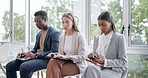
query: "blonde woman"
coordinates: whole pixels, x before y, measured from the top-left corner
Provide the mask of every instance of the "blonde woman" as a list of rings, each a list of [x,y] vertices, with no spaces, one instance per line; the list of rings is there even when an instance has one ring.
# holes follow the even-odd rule
[[[78,74],[83,72],[86,66],[85,59],[85,54],[84,56],[86,49],[86,41],[84,37],[79,31],[77,26],[76,21],[74,17],[71,13],[65,13],[64,15],[63,13],[62,20],[62,24],[64,31],[63,35],[61,35],[60,39],[60,43],[58,53],[51,53],[47,55],[50,57],[52,57],[49,62],[47,67],[46,78],[64,78],[64,76],[66,76]]]

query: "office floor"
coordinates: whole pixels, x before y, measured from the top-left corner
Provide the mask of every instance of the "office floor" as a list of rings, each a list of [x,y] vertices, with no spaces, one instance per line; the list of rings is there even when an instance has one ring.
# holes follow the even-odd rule
[[[6,77],[0,69],[0,78],[6,78]],[[37,78],[37,73],[35,72],[32,77],[33,78]],[[19,73],[18,71],[17,74],[18,78],[20,78]],[[44,75],[43,77],[45,78],[46,74],[44,72],[43,76]],[[41,78],[40,76],[39,78]]]
[[[8,58],[7,61],[6,63],[6,61],[3,63],[2,64],[3,66],[7,66],[5,65],[11,60],[16,58],[12,56]],[[5,74],[1,71],[3,70],[0,70],[0,78],[6,78]],[[43,78],[45,78],[46,76],[46,70],[43,70]],[[35,72],[32,77],[33,78],[37,78],[37,72]],[[17,74],[18,78],[20,78],[19,73],[19,71],[17,71]],[[41,74],[40,72],[39,78],[42,78],[41,75]],[[77,78],[73,76],[73,77],[70,78]],[[64,78],[68,78],[70,77],[66,77]]]
[[[0,69],[0,78],[6,78],[6,77]],[[32,77],[33,78],[37,78],[37,72],[35,72]],[[46,76],[46,73],[43,73],[43,78],[47,77]],[[17,72],[17,74],[18,78],[21,78],[19,76],[19,72]],[[77,78],[75,77],[70,77],[73,78]],[[41,78],[41,74],[40,77],[38,78]],[[66,77],[65,76],[65,78],[66,78]]]

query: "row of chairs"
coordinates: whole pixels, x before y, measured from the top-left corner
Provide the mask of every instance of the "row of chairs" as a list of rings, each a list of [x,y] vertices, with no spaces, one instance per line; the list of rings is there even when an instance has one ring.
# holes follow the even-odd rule
[[[6,72],[5,69],[2,64],[3,63],[7,60],[5,59],[8,59],[8,57],[10,50],[9,52],[10,48],[10,43],[5,43],[6,44],[2,44],[0,47],[0,51],[2,52],[0,55],[0,68],[5,76],[6,76]],[[37,78],[42,77],[40,78],[44,78],[43,75],[44,70],[39,70],[41,71],[37,71]],[[73,76],[67,76],[64,78],[71,78]],[[75,78],[79,78],[79,75],[74,75],[77,77]]]
[[[39,77],[44,78],[43,72],[46,70],[39,70],[41,71],[37,71],[37,78],[41,78]],[[63,77],[66,78],[70,78],[75,77],[76,78],[80,78],[81,75],[79,74],[76,75],[68,76]]]
[[[0,50],[2,53],[0,55],[0,68],[2,71],[5,76],[6,74],[6,72],[2,64],[2,63],[6,61],[4,60],[8,58],[10,45],[9,43],[6,43],[0,46]],[[40,73],[41,74],[41,78],[45,78],[43,76],[43,70],[39,70],[41,71],[37,71],[37,78],[39,78],[40,77]],[[68,76],[64,77],[66,78],[72,78],[73,77],[80,78],[80,74],[76,74],[78,75]],[[121,78],[126,78],[127,72],[129,71],[125,71],[124,73],[123,71],[123,77]]]
[[[4,43],[6,44],[2,44],[0,47],[0,51],[2,52],[0,55],[0,68],[2,71],[5,76],[6,74],[6,73],[5,69],[2,64],[2,62],[3,64],[8,57],[9,49],[9,43]]]

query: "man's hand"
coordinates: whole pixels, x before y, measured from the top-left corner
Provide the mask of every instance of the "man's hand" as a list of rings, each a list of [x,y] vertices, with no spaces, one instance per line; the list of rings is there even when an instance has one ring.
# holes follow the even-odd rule
[[[35,54],[31,52],[27,52],[27,55],[30,55],[28,57],[31,59],[35,59],[36,58],[36,54]]]
[[[21,58],[25,57],[25,52],[20,52],[22,53],[19,53],[18,52],[17,57]]]
[[[21,52],[23,53],[18,53],[17,56],[18,57],[30,59],[35,59],[36,57],[36,55],[34,53],[30,52]]]

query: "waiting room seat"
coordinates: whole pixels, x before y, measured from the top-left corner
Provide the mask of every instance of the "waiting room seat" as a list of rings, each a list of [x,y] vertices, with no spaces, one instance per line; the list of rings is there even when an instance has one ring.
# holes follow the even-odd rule
[[[0,68],[5,76],[6,74],[6,73],[5,69],[2,64],[3,63],[7,60],[8,57],[10,44],[8,43],[4,43],[6,44],[2,44],[0,47]]]
[[[122,77],[120,78],[127,78],[128,70],[129,69],[125,70],[122,74]]]
[[[43,78],[44,78],[43,73],[45,69],[37,71],[37,78],[40,78],[40,76],[41,74],[41,78]],[[82,78],[80,76],[82,75],[78,74],[77,75],[67,76],[63,77],[66,78],[71,78],[73,77],[78,78]]]
[[[41,71],[37,71],[37,78],[39,78],[41,73],[41,77],[42,78],[43,78],[43,71],[39,70]]]
[[[66,78],[70,78],[74,77],[77,78],[82,78],[80,76],[82,75],[80,74],[75,74],[77,75],[67,76],[63,77]]]
[[[37,78],[41,78],[39,77],[44,78],[47,76],[44,76],[44,75],[46,71],[46,69],[41,69],[43,70],[38,70],[37,73]]]
[[[37,78],[39,78],[40,77],[40,73],[41,74],[41,78],[45,78],[43,76],[43,70],[45,69],[37,71]],[[77,78],[81,78],[81,74],[76,74],[78,75],[66,76],[63,78],[70,78],[74,77]],[[127,78],[128,69],[127,71],[126,69],[123,73],[121,78]]]

